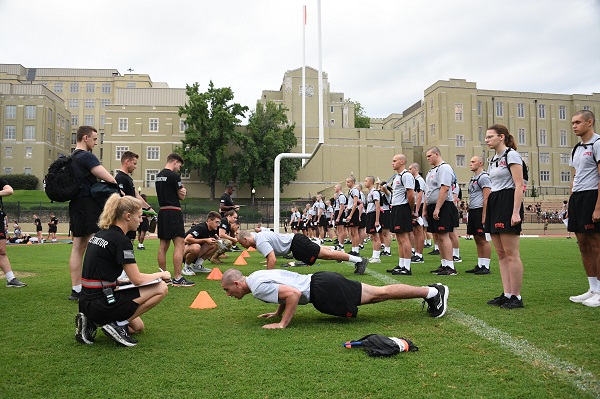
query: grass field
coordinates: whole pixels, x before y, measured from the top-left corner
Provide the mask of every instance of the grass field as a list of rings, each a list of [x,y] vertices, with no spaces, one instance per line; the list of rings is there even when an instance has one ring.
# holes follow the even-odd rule
[[[425,254],[426,264],[413,265],[413,276],[392,276],[384,272],[398,261],[396,257],[384,258],[384,263],[368,268],[365,276],[353,276],[353,265],[324,261],[312,266],[291,269],[303,274],[328,269],[376,286],[398,281],[420,286],[440,281],[450,287],[448,315],[440,319],[431,319],[417,300],[391,301],[361,307],[358,319],[340,319],[321,314],[310,305],[300,307],[290,326],[284,330],[265,330],[260,327],[269,322],[255,317],[276,308],[247,296],[241,301],[226,297],[218,281],[205,280],[205,276],[195,276],[195,288],[172,288],[164,302],[143,317],[147,328],[138,338],[140,342],[134,349],[117,346],[99,331],[94,346],[81,345],[74,340],[74,318],[78,305],[67,300],[70,289],[67,261],[71,248],[68,244],[12,245],[7,249],[13,268],[29,286],[20,290],[0,287],[1,341],[2,345],[0,398],[90,398],[135,396],[141,398],[456,398],[591,398],[600,396],[599,310],[568,302],[568,297],[588,290],[575,239],[555,238],[522,239],[521,251],[525,269],[523,297],[526,308],[509,311],[486,305],[486,301],[502,292],[496,259],[492,261],[492,275],[476,276],[462,272],[475,265],[475,244],[461,239],[461,262],[458,276],[434,276],[428,272],[438,266],[440,258]],[[372,333],[411,338],[421,350],[384,359],[369,358],[362,350],[342,348],[341,343]],[[146,241],[147,251],[135,251],[142,271],[156,271],[157,240]],[[207,291],[219,307],[202,311],[188,308],[201,290]],[[245,274],[262,268],[260,254],[253,252],[247,266],[239,267]],[[223,272],[235,259],[235,253],[220,267]]]

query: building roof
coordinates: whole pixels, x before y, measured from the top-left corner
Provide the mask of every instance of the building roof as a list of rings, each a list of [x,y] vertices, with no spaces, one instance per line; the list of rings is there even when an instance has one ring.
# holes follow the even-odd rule
[[[138,106],[183,106],[188,100],[185,89],[179,88],[118,88],[115,92],[115,101],[113,105]]]

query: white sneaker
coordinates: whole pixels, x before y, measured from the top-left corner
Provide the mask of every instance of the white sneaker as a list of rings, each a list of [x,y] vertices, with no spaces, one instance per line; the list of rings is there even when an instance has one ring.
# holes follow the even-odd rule
[[[186,264],[182,269],[182,274],[187,276],[191,276],[196,274],[195,273],[190,266]]]
[[[119,277],[117,279],[118,282],[121,283],[129,283],[130,281],[129,277],[128,276],[124,270],[123,271]]]
[[[577,296],[573,296],[569,297],[569,300],[575,303],[582,303],[593,296],[595,294],[591,291],[588,291],[583,294]]]
[[[594,292],[594,295],[583,302],[583,305],[590,307],[600,307],[600,292]]]
[[[381,263],[381,259],[379,258],[373,257],[369,259],[369,263]]]

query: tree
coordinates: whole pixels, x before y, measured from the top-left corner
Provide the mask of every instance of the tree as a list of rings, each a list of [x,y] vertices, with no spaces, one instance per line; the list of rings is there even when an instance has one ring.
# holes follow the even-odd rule
[[[209,184],[211,201],[215,198],[215,184],[218,180],[227,184],[234,176],[231,156],[228,150],[229,146],[239,134],[234,128],[242,122],[237,117],[243,117],[248,107],[232,102],[234,95],[231,88],[215,88],[213,82],[210,80],[208,91],[200,94],[198,82],[190,86],[186,84],[186,93],[188,97],[188,104],[179,108],[179,116],[186,116],[186,122],[185,138],[182,142],[182,147],[177,150],[184,160],[186,168],[198,171],[201,179]]]
[[[345,100],[354,104],[355,128],[370,128],[370,119],[365,113],[365,111],[360,102],[349,99]]]
[[[236,168],[238,181],[240,185],[248,184],[251,188],[260,187],[272,187],[274,175],[274,161],[277,155],[289,152],[298,144],[294,132],[295,124],[290,125],[286,115],[287,108],[269,101],[266,106],[258,105],[255,111],[251,113],[246,133],[238,136],[238,145],[242,150],[236,156]],[[283,159],[281,163],[281,186],[287,185],[295,179],[302,162],[298,159]]]

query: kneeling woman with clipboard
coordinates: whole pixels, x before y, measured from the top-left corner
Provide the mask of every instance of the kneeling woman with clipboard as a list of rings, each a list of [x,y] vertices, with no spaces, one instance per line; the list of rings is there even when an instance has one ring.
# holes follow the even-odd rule
[[[137,340],[129,335],[142,331],[145,325],[139,316],[162,301],[167,294],[168,288],[165,282],[171,278],[170,273],[165,271],[149,274],[141,273],[136,263],[132,244],[125,234],[129,231],[135,231],[141,222],[142,214],[142,203],[134,197],[127,196],[121,197],[114,193],[107,201],[98,223],[101,230],[89,241],[83,263],[82,280],[82,293],[79,300],[79,312],[76,317],[76,341],[93,345],[97,326],[100,326],[105,335],[123,346],[136,346]],[[132,284],[117,288],[116,280],[123,270],[127,273]]]

